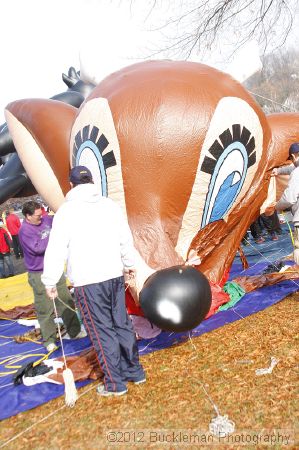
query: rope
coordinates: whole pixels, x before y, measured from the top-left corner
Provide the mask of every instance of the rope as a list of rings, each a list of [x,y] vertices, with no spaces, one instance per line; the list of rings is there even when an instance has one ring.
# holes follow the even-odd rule
[[[7,383],[9,384],[2,385],[1,384],[0,389],[10,386],[14,385],[14,383]]]
[[[286,109],[291,112],[297,112],[296,110],[282,104],[278,102],[266,97],[248,90],[248,92],[255,96],[262,98],[265,100],[272,102],[272,103],[280,106],[285,109]]]
[[[13,322],[17,322],[17,320],[11,319],[5,317],[1,317],[0,315],[0,320],[5,320]]]
[[[71,356],[82,352],[82,349],[69,353],[67,353],[66,356]],[[2,385],[0,386],[0,390],[1,389],[8,386],[15,384],[13,383],[8,383],[10,384]],[[92,349],[92,347],[89,347],[84,350],[87,350]],[[17,354],[19,355],[13,355],[10,357],[16,356],[20,356],[21,354]],[[27,353],[30,351],[27,351],[23,353],[22,354]],[[6,374],[8,374],[7,372]]]
[[[76,388],[73,374],[71,370],[67,367],[67,364],[64,349],[63,342],[60,329],[60,325],[58,321],[57,326],[58,324],[58,330],[60,342],[61,346],[65,369],[62,374],[63,376],[65,388],[65,402],[67,406],[72,407],[74,406],[78,398],[78,394]],[[55,302],[55,298],[53,294],[52,300],[56,319],[58,319],[58,315]]]
[[[291,239],[293,246],[294,247],[295,247],[294,238],[293,234],[289,221],[288,221],[286,216],[284,212],[282,212],[283,215],[289,230]]]
[[[63,300],[58,297],[60,296],[58,296],[54,299],[56,300],[57,299],[66,307],[72,311],[73,312],[77,313],[78,312],[63,301]],[[54,305],[55,303],[55,302],[54,300]],[[55,307],[56,309],[56,304]],[[56,317],[57,319],[57,316]]]
[[[1,324],[0,327],[8,327],[14,325],[14,324],[16,321],[11,322],[13,323],[5,324]],[[2,319],[0,318],[0,320],[4,320]]]
[[[59,408],[49,414],[43,418],[31,425],[21,432],[11,438],[3,443],[0,447],[1,448],[5,447],[7,445],[15,440],[20,437],[28,431],[37,425],[38,425],[57,413],[63,409],[68,405],[64,404]],[[93,384],[92,386],[79,396],[78,398],[80,398],[82,397],[93,389],[95,389],[94,388]]]
[[[67,370],[67,364],[65,355],[64,350],[63,342],[61,334],[60,325],[58,321],[57,320],[58,331],[61,347],[63,359],[64,359],[64,365]],[[54,311],[55,313],[56,319],[58,319],[58,315],[55,302],[55,301],[54,297],[52,300],[53,300]]]
[[[35,348],[33,349],[27,350],[21,353],[16,353],[18,354],[11,355],[11,357],[15,356],[19,356],[29,353],[29,352],[37,350],[37,351],[41,349],[39,348]],[[0,362],[2,362],[2,360],[6,359],[6,355],[5,357],[0,357]]]
[[[36,339],[36,340],[29,337],[25,335],[22,336],[23,341],[27,341],[35,343],[41,345],[43,345],[43,343],[38,341],[38,339]],[[0,335],[0,338],[7,339],[12,339],[14,340],[10,342],[12,342],[15,341],[16,343],[15,339],[13,339],[17,336],[10,336]]]
[[[10,343],[14,342],[16,341],[13,340],[0,344],[0,347],[7,345]]]
[[[195,379],[194,382],[199,384],[203,390],[204,393],[208,399],[215,411],[217,416],[212,419],[209,425],[209,432],[214,435],[220,437],[225,437],[226,435],[235,431],[235,424],[232,420],[228,419],[227,415],[222,416],[217,406],[207,391],[203,383],[200,379]],[[198,358],[197,351],[196,347],[192,340],[190,330],[189,332],[189,339],[192,346],[195,351],[195,357]]]
[[[279,273],[279,268],[271,261],[260,252],[257,248],[258,247],[253,246],[245,237],[244,240],[265,260],[276,268]],[[292,279],[291,280],[287,280],[293,282],[299,289],[299,284],[297,283]],[[298,276],[299,278],[299,275]]]
[[[12,371],[0,372],[0,377],[3,377],[8,375],[17,373],[18,369],[22,368],[22,365],[17,365],[15,364],[30,357],[42,356],[38,360],[34,361],[33,366],[34,367],[41,363],[43,360],[48,359],[48,357],[52,354],[54,350],[52,350],[46,354],[42,353],[43,354],[39,353],[33,354],[34,353],[23,355],[12,355],[5,359],[0,362],[0,366],[4,366],[5,369],[13,369]]]

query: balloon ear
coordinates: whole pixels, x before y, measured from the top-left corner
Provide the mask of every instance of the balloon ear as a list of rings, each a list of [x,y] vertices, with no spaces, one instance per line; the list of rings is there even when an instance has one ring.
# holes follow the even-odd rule
[[[272,135],[272,141],[269,148],[269,168],[278,167],[286,164],[289,156],[289,147],[294,143],[299,141],[299,113],[287,113],[282,113],[270,114],[266,117],[270,126]]]
[[[36,190],[44,199],[54,212],[64,200],[64,196],[69,189],[68,179],[69,171],[69,139],[71,127],[77,113],[77,109],[64,103],[52,100],[45,100],[34,99],[30,100],[22,100],[11,103],[6,107],[5,114],[8,127],[18,154],[26,171]]]
[[[72,88],[78,81],[80,79],[74,67],[70,67],[68,71],[68,75],[64,74],[63,72],[62,77],[62,78],[64,82],[68,87],[68,88]]]

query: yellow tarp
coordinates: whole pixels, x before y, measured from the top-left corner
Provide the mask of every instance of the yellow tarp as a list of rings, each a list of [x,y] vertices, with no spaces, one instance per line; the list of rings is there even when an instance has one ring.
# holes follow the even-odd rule
[[[24,273],[5,279],[0,279],[0,308],[3,310],[8,310],[13,308],[17,306],[25,306],[33,303],[33,293],[32,289],[28,283],[28,273]]]

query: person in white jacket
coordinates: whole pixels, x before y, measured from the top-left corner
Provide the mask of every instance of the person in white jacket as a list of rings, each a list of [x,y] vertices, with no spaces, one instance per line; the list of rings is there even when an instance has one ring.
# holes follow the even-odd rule
[[[60,207],[55,215],[48,245],[45,255],[42,279],[50,298],[57,297],[56,284],[64,269],[65,262],[67,262],[67,275],[74,287],[76,302],[81,312],[86,330],[96,351],[104,376],[104,384],[98,386],[98,391],[102,396],[121,395],[127,393],[127,381],[139,384],[146,381],[145,374],[139,360],[135,333],[127,313],[125,303],[124,271],[134,276],[136,252],[131,232],[119,206],[110,199],[101,196],[93,182],[91,172],[85,166],[76,166],[71,170],[70,177],[71,190],[66,196],[65,203]]]
[[[293,164],[274,169],[272,173],[273,175],[284,174],[290,174],[289,181],[287,187],[284,191],[279,201],[275,204],[275,209],[279,212],[286,210],[291,210],[293,216],[294,234],[294,261],[299,265],[299,143],[293,143],[289,149],[289,158]]]

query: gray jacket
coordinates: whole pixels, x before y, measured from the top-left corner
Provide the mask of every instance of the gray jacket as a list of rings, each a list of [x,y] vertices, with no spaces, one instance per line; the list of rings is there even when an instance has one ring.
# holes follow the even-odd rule
[[[290,166],[289,172],[290,176],[287,188],[286,188],[276,206],[276,211],[282,211],[287,209],[291,209],[293,216],[293,223],[299,227],[299,167],[294,167]]]
[[[289,175],[294,171],[296,167],[295,168],[294,164],[290,164],[278,168],[278,175]]]

